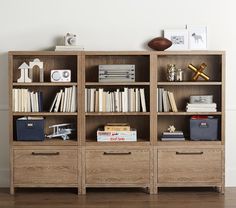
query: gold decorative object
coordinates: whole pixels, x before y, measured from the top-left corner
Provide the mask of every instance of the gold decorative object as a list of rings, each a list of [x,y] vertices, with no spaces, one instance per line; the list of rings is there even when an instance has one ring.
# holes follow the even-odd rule
[[[202,63],[199,68],[198,70],[195,66],[194,66],[191,64],[188,65],[188,68],[192,70],[194,73],[195,71],[195,74],[192,79],[192,80],[196,81],[199,77],[205,78],[203,79],[208,80],[210,79],[208,75],[207,75],[202,71],[208,66],[204,63]]]

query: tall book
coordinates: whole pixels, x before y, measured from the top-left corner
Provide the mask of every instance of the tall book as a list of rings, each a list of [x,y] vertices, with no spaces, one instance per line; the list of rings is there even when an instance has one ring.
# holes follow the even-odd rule
[[[163,112],[163,93],[164,89],[162,88],[158,88],[157,93],[157,112]]]
[[[169,100],[170,102],[171,108],[173,112],[178,112],[178,110],[176,104],[176,103],[173,92],[169,92],[168,90],[167,94],[168,93]]]
[[[145,95],[144,88],[140,88],[140,96],[141,100],[142,112],[146,112],[147,111],[146,108],[146,104]]]
[[[103,88],[99,88],[98,92],[99,94],[99,112],[103,112]]]

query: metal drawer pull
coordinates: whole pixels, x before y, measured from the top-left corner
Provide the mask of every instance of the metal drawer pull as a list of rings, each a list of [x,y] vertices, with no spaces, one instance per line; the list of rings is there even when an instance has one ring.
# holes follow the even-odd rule
[[[131,152],[105,152],[102,154],[107,155],[131,155]]]
[[[32,152],[32,155],[37,156],[41,156],[39,155],[46,156],[44,155],[49,156],[58,155],[61,153],[57,152],[44,152],[46,153],[40,152]]]
[[[201,155],[204,153],[202,152],[176,152],[176,155]]]

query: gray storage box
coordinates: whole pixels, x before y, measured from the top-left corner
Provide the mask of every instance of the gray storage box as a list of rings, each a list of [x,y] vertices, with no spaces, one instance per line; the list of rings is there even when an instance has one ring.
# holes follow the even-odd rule
[[[22,141],[40,141],[44,140],[45,137],[44,132],[44,120],[23,120],[18,119],[16,122],[16,126],[17,140]]]
[[[218,119],[216,118],[208,118],[204,119],[198,118],[191,118],[190,121],[190,139],[193,140],[217,140],[218,130]]]

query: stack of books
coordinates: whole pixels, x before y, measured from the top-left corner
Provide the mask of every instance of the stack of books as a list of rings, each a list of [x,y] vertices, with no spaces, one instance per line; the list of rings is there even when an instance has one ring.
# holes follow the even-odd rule
[[[97,133],[97,141],[100,142],[114,142],[137,141],[137,132],[136,130],[131,128],[129,124],[125,123],[109,123],[104,126],[104,130],[98,130]]]
[[[217,111],[217,107],[216,103],[187,103],[186,110],[188,112],[215,112]]]
[[[174,132],[163,132],[162,135],[161,140],[164,141],[183,141],[185,140],[184,135],[182,131],[176,131]]]

